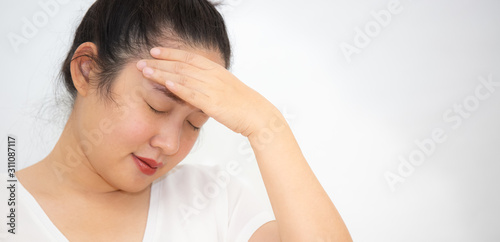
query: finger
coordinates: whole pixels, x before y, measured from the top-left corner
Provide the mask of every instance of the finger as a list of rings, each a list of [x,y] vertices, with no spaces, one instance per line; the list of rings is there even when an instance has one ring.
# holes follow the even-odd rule
[[[205,81],[205,80],[208,75],[198,68],[181,62],[175,61],[156,60],[152,59],[146,59],[144,60],[140,60],[137,64],[137,68],[142,71],[146,67],[150,67],[156,70],[160,70],[165,72],[169,72],[174,74],[185,75],[190,77],[201,81]]]
[[[208,103],[209,98],[210,97],[205,94],[194,89],[185,86],[179,83],[174,82],[169,80],[162,84],[167,88],[174,94],[188,103],[200,109],[204,112],[206,113],[205,108]]]
[[[190,52],[182,50],[177,49],[158,47],[154,47],[156,48],[151,49],[150,53],[154,58],[168,60],[172,60],[186,63],[204,70],[211,70],[222,66],[217,63],[212,61],[200,55]]]
[[[164,85],[166,80],[169,80],[184,86],[188,88],[194,89],[200,92],[204,92],[207,87],[205,83],[194,78],[187,76],[163,71],[148,67],[147,67],[142,70],[143,76],[159,84]]]

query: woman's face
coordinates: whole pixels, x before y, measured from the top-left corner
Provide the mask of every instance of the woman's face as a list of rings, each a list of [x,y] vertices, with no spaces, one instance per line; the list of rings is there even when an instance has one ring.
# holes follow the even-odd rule
[[[143,77],[142,73],[136,68],[136,61],[126,65],[113,82],[112,97],[114,101],[108,101],[93,88],[85,97],[78,96],[74,109],[76,124],[73,130],[77,142],[84,155],[83,164],[91,171],[96,174],[114,188],[129,192],[137,192],[143,190],[156,179],[165,174],[185,158],[193,146],[199,134],[199,128],[210,118],[196,107],[177,99],[166,88]],[[216,52],[188,49],[183,49],[203,56],[224,66],[224,62]]]

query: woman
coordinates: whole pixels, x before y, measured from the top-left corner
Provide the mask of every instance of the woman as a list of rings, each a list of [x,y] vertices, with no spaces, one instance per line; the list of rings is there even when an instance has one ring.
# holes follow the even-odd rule
[[[73,109],[59,140],[50,154],[41,161],[16,173],[20,183],[19,232],[12,239],[40,241],[301,241],[350,241],[350,236],[339,214],[307,164],[288,125],[279,111],[261,95],[245,85],[227,70],[230,63],[231,51],[223,19],[211,3],[203,0],[98,0],[90,8],[76,31],[74,42],[62,67],[62,76],[66,87],[73,100]],[[195,192],[214,176],[209,169],[196,166],[177,166],[189,152],[197,138],[199,130],[209,117],[248,138],[253,149],[268,193],[276,220],[271,221],[250,198],[244,185],[235,180],[221,186],[227,189],[209,200]]]

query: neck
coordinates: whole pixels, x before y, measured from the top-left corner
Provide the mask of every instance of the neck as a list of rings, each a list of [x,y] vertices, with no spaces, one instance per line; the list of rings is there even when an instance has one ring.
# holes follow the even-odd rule
[[[83,151],[82,147],[76,134],[74,125],[75,119],[72,113],[59,139],[51,153],[39,163],[40,167],[44,167],[48,173],[52,184],[54,188],[63,191],[77,192],[85,195],[96,194],[110,194],[125,193],[111,185],[98,174]]]

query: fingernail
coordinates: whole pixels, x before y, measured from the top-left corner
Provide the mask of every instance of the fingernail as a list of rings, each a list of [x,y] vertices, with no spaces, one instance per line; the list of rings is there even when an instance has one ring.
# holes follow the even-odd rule
[[[154,71],[152,68],[146,67],[143,69],[143,73],[147,76],[153,76],[151,75],[155,72]]]
[[[151,55],[154,56],[158,56],[160,53],[161,52],[159,48],[155,48],[151,49]]]
[[[137,68],[142,71],[147,65],[145,61],[142,60],[137,63]]]
[[[174,87],[174,83],[172,81],[168,80],[165,82],[165,83],[167,87],[172,88]]]

